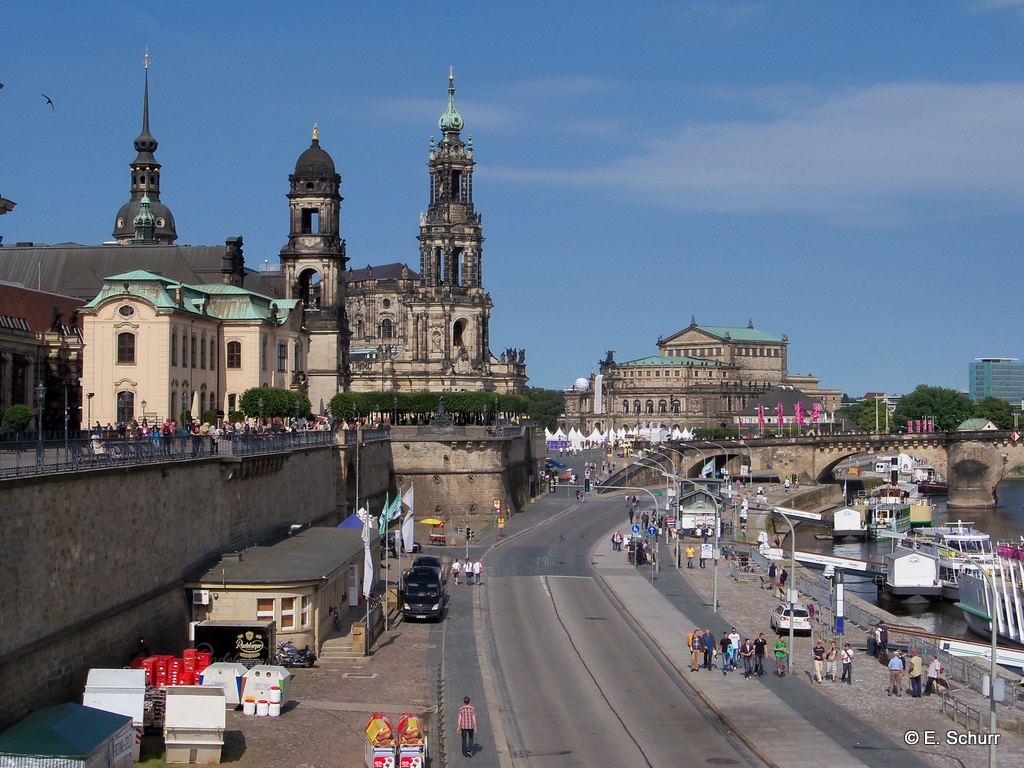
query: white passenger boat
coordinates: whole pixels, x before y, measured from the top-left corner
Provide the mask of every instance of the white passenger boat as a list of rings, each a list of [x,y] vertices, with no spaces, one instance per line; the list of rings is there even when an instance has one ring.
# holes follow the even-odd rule
[[[976,573],[979,567],[991,568],[995,561],[991,537],[986,533],[976,530],[972,522],[957,521],[942,525],[916,529],[909,535],[898,540],[895,551],[913,551],[936,560],[943,599],[959,600],[961,574],[965,572]]]
[[[863,509],[865,513],[865,522],[869,538],[880,538],[880,532],[905,533],[911,529],[911,517],[908,492],[896,486],[884,486],[875,490],[871,496],[859,496],[854,501],[854,506]]]
[[[991,575],[987,578],[980,572],[961,572],[960,577],[960,599],[955,605],[962,610],[969,628],[979,635],[991,638],[992,617],[994,616],[997,638],[1020,645],[1024,643],[1024,547],[1017,545],[1001,545],[997,546],[995,561],[990,568],[984,570]]]

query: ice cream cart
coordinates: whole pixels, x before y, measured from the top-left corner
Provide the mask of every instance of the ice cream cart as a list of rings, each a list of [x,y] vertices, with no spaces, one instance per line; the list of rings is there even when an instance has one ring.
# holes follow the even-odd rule
[[[427,756],[427,741],[425,729],[420,717],[414,714],[404,714],[398,721],[398,746],[399,768],[425,768]]]
[[[429,543],[433,545],[446,545],[446,534],[444,528],[444,521],[434,518],[430,518],[423,521],[424,523],[432,526],[429,535]]]
[[[396,768],[396,742],[395,733],[390,720],[386,714],[379,712],[371,714],[365,730],[367,738],[365,753],[365,768]]]

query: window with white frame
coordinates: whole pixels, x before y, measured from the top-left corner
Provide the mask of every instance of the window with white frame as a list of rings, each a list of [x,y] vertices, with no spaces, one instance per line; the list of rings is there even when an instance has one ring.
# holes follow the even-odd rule
[[[281,597],[281,615],[280,626],[283,631],[293,630],[296,629],[296,598],[292,597]]]
[[[257,598],[256,615],[256,621],[271,621],[275,620],[275,598]]]

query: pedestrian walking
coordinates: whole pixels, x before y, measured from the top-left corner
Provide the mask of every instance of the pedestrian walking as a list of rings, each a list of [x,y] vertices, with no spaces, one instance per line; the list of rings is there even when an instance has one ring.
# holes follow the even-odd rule
[[[731,655],[731,641],[727,630],[719,641],[719,652],[721,659],[721,667],[723,675],[726,675],[729,668]]]
[[[756,677],[761,678],[765,676],[764,664],[766,655],[767,641],[763,632],[753,641],[754,651],[754,673]]]
[[[785,675],[787,666],[788,644],[781,635],[774,645],[774,652],[777,668],[777,676],[781,678]]]
[[[842,675],[841,682],[845,682],[852,685],[852,676],[853,652],[849,643],[846,643],[841,653],[842,669]]]
[[[924,691],[924,695],[932,695],[936,690],[938,686],[942,668],[936,655],[932,654],[927,674],[927,683]]]
[[[690,671],[699,671],[701,663],[701,659],[703,648],[702,637],[699,628],[695,628],[692,634],[688,636],[688,643],[691,653],[691,660]]]
[[[911,696],[917,698],[922,696],[922,692],[921,679],[923,671],[923,660],[918,654],[916,650],[911,650],[910,655],[908,674],[911,688]]]
[[[879,621],[875,628],[876,650],[876,656],[880,656],[883,654],[887,654],[888,630],[883,619]]]
[[[477,726],[475,708],[470,705],[470,696],[465,696],[463,700],[463,706],[459,708],[458,717],[458,727],[461,735],[462,743],[462,749],[464,757],[472,757],[474,746],[474,736]]]
[[[475,578],[475,582],[478,586],[481,583],[482,573],[483,570],[482,563],[478,560],[473,563],[472,569],[472,573]]]
[[[755,663],[754,659],[755,655],[754,647],[750,638],[746,638],[740,648],[740,656],[743,662],[744,668],[744,679],[750,679],[755,673]]]
[[[903,655],[901,650],[897,650],[895,655],[889,661],[888,667],[889,671],[889,683],[887,691],[887,695],[892,696],[894,693],[897,697],[902,695],[902,681],[905,671]]]
[[[707,628],[703,637],[704,647],[704,665],[705,669],[710,670],[713,668],[713,657],[715,649],[715,640],[709,628]]]
[[[741,641],[741,637],[734,626],[729,633],[730,645],[730,667],[734,670],[738,669]]]
[[[825,649],[822,641],[820,638],[812,650],[812,656],[814,672],[814,679],[818,684],[822,684],[824,675]]]
[[[451,574],[453,579],[454,585],[458,585],[459,581],[459,576],[461,569],[461,564],[457,558],[451,563]]]
[[[839,650],[835,641],[832,641],[825,654],[825,677],[829,679],[834,683],[838,683],[837,670],[837,662],[839,655]]]

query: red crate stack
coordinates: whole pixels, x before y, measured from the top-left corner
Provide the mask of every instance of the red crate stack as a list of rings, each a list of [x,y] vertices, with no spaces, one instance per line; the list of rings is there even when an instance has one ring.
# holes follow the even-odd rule
[[[212,652],[203,652],[197,651],[195,657],[195,673],[198,675],[211,665],[213,656]]]

